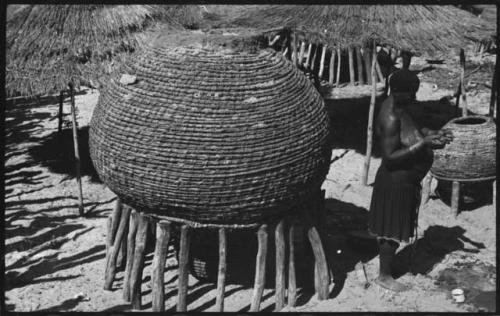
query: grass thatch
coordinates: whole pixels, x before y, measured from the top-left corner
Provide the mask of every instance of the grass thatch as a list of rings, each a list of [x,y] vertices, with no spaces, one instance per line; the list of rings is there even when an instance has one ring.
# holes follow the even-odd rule
[[[7,53],[6,90],[8,95],[21,94],[27,96],[50,93],[65,89],[69,81],[73,80],[77,86],[81,83],[85,84],[91,80],[95,82],[103,75],[110,74],[123,57],[140,45],[143,38],[143,31],[166,26],[170,28],[182,29],[184,23],[195,24],[197,5],[190,8],[176,5],[30,5],[11,11],[7,21],[7,33],[6,42]]]
[[[267,5],[243,14],[232,22],[236,26],[257,27],[261,29],[273,29],[281,27],[287,27],[313,34],[332,46],[365,46],[375,40],[380,44],[411,51],[415,53],[428,53],[445,52],[465,46],[469,41],[480,40],[489,36],[492,26],[471,14],[454,6],[444,5],[284,5]]]

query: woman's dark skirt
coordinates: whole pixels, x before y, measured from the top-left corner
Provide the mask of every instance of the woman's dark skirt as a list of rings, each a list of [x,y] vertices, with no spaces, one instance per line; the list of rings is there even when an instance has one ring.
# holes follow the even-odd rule
[[[370,232],[378,237],[408,242],[409,238],[413,237],[416,223],[417,212],[420,202],[420,196],[421,188],[420,183],[412,170],[399,170],[395,172],[390,171],[382,164],[377,172],[371,201],[369,217],[369,228]]]

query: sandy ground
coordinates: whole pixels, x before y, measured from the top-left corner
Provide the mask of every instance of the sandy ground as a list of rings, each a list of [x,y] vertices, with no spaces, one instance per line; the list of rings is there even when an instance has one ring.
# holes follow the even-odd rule
[[[7,130],[5,172],[6,180],[5,223],[6,307],[11,311],[127,311],[131,307],[122,300],[122,284],[123,272],[118,272],[112,291],[103,291],[106,221],[116,197],[94,175],[88,156],[87,132],[92,111],[98,99],[98,91],[86,89],[76,96],[81,145],[84,201],[88,216],[78,217],[76,184],[72,162],[72,145],[70,128],[66,127],[61,139],[57,139],[57,97],[48,97],[28,102],[19,99],[7,104],[6,117]],[[410,291],[398,294],[381,289],[371,281],[377,276],[378,262],[377,250],[372,241],[347,237],[350,230],[366,230],[366,219],[372,188],[361,184],[366,122],[354,109],[361,108],[364,117],[368,103],[365,95],[349,106],[340,100],[327,101],[336,139],[330,171],[323,185],[326,192],[327,220],[320,229],[333,277],[330,298],[324,301],[317,301],[310,284],[301,288],[298,306],[283,310],[307,312],[321,311],[466,312],[478,311],[471,303],[457,304],[452,301],[449,290],[439,285],[439,276],[443,270],[466,265],[479,265],[496,266],[496,215],[490,200],[463,211],[458,218],[454,217],[444,200],[434,195],[428,203],[421,207],[419,221],[419,240],[417,244],[413,273],[403,267],[399,280],[413,286]],[[215,284],[200,281],[190,276],[189,283],[188,310],[211,311],[215,304]],[[249,285],[229,284],[226,289],[225,311],[247,311],[253,290]],[[174,253],[170,251],[165,274],[166,286],[166,310],[174,311],[176,302],[177,262]],[[432,83],[423,81],[417,98],[427,107],[438,107],[440,98],[453,94],[453,91],[437,87]],[[474,113],[486,114],[488,110],[489,89],[475,90],[469,96],[469,107]],[[150,272],[152,255],[148,254],[143,278],[143,303],[146,311],[151,310]],[[267,286],[261,307],[265,312],[274,310],[274,298],[272,286]],[[364,262],[370,286],[365,289],[354,268],[359,261]],[[368,182],[372,183],[380,161],[375,149],[375,156],[372,160]],[[495,291],[496,275],[485,279],[482,289]],[[398,255],[403,263],[410,247],[402,245]],[[65,113],[69,113],[69,103],[66,99]],[[311,270],[298,272],[311,275]],[[250,269],[249,275],[250,281],[254,275]]]

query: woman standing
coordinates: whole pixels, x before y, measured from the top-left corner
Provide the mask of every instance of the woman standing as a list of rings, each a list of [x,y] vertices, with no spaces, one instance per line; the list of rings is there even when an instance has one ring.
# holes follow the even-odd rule
[[[399,78],[395,73],[391,80],[391,93],[383,103],[375,124],[375,132],[379,139],[382,150],[383,159],[376,176],[371,202],[369,220],[369,229],[371,233],[377,236],[380,253],[380,269],[379,276],[376,281],[382,287],[395,291],[403,291],[407,289],[405,285],[394,280],[391,274],[391,267],[394,256],[400,242],[409,240],[413,235],[416,218],[416,213],[420,200],[420,182],[430,169],[433,160],[432,149],[441,147],[452,140],[451,132],[445,130],[435,131],[425,128],[420,129],[407,111],[407,107],[411,104],[419,87],[405,78]]]

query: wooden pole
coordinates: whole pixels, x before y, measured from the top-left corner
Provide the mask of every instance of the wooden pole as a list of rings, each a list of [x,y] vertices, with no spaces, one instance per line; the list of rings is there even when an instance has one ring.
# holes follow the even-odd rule
[[[219,256],[218,277],[217,286],[216,307],[216,311],[223,312],[224,308],[225,282],[226,276],[226,254],[227,246],[226,233],[225,228],[219,228]]]
[[[372,59],[371,72],[371,77],[372,91],[369,110],[369,114],[367,132],[367,148],[364,166],[362,182],[365,186],[367,185],[369,168],[372,150],[373,128],[373,120],[376,97],[375,62],[376,64],[376,47],[374,42],[372,53],[373,53]]]
[[[105,281],[104,290],[110,290],[112,286],[114,280],[116,268],[116,261],[119,249],[120,249],[125,230],[128,225],[129,220],[130,210],[128,207],[125,207],[122,212],[119,224],[114,241],[109,250],[110,256],[109,254],[109,259],[106,263]]]
[[[300,50],[298,58],[298,64],[303,65],[303,61],[305,50],[305,42],[302,41],[300,46]]]
[[[334,69],[335,57],[336,53],[335,49],[332,48],[331,50],[331,54],[329,68],[329,84],[332,85],[333,85],[334,81]]]
[[[250,312],[258,312],[260,309],[260,305],[265,283],[265,273],[267,250],[267,223],[260,226],[257,234],[258,238],[258,251],[256,259],[256,270],[254,286],[251,304]]]
[[[492,192],[492,201],[493,209],[496,213],[496,190],[497,192],[496,184],[496,180],[494,180],[492,186],[493,186],[492,189],[493,189]]]
[[[275,234],[276,262],[275,289],[275,311],[280,311],[284,307],[285,303],[285,247],[284,224],[284,220],[282,220],[276,225]]]
[[[495,112],[495,107],[497,100],[496,94],[497,92],[497,84],[498,70],[496,66],[495,68],[492,81],[491,92],[490,101],[489,116],[492,117],[496,117]]]
[[[353,47],[349,45],[348,50],[349,69],[350,81],[350,85],[355,85],[355,79],[354,60]]]
[[[131,273],[133,264],[135,248],[135,240],[137,231],[138,223],[138,215],[136,211],[132,209],[129,224],[129,230],[127,238],[127,252],[125,274],[123,284],[123,299],[127,302],[131,302],[131,293],[130,289]]]
[[[460,187],[460,183],[457,181],[453,181],[452,184],[451,206],[451,210],[453,214],[457,217],[459,213],[459,205]]]
[[[464,117],[468,115],[468,108],[466,95],[465,84],[465,54],[463,49],[460,49],[460,53],[461,77],[461,82],[462,110],[462,116]]]
[[[164,273],[170,237],[170,223],[161,221],[156,224],[156,241],[152,267],[152,311],[156,312],[165,310],[164,299]]]
[[[116,267],[121,269],[124,265],[126,260],[127,248],[127,240],[126,236],[128,235],[129,226],[127,222],[127,225],[125,225],[124,236],[120,244],[119,251],[118,249],[118,254],[116,263]]]
[[[112,241],[110,237],[107,237],[111,235],[112,229],[112,217],[111,215],[107,217],[106,228],[107,228],[106,235],[106,267],[109,260],[109,251],[111,247]]]
[[[295,33],[291,33],[291,37],[292,55],[292,61],[293,65],[297,66],[297,62],[298,58],[297,53],[298,55],[297,48],[297,44],[296,35]]]
[[[289,254],[288,277],[288,307],[294,307],[296,303],[297,293],[296,281],[295,266],[295,247],[294,243],[295,225],[293,221],[290,221],[288,233],[289,239]]]
[[[340,79],[341,61],[342,58],[341,53],[341,47],[337,48],[338,61],[337,66],[337,70],[336,79],[337,87],[340,83]]]
[[[356,55],[357,65],[358,81],[359,85],[364,85],[365,82],[363,76],[363,61],[361,53],[360,47],[356,47],[355,49]]]
[[[315,259],[315,286],[317,290],[318,300],[324,300],[328,298],[329,284],[329,280],[328,267],[326,261],[326,257],[323,248],[321,240],[319,234],[316,229],[314,225],[309,225],[308,230],[308,236],[313,252]]]
[[[138,225],[136,234],[134,255],[131,273],[130,287],[131,297],[132,309],[136,310],[140,310],[142,306],[142,295],[141,291],[142,279],[142,275],[144,266],[145,256],[145,251],[147,240],[147,233],[149,221],[144,215],[138,213]]]
[[[327,47],[328,46],[324,45],[322,46],[322,50],[320,62],[319,74],[319,79],[321,80],[323,76],[324,70]]]
[[[62,89],[60,92],[59,100],[59,104],[58,121],[58,133],[60,133],[62,132],[63,114],[63,108],[64,96],[64,92]]]
[[[83,196],[81,180],[80,171],[80,160],[78,140],[77,122],[76,117],[74,93],[74,85],[72,81],[69,84],[70,91],[71,105],[72,129],[74,146],[75,162],[75,169],[77,181],[78,188],[79,208],[79,212],[80,216],[84,216]]]
[[[313,46],[311,42],[309,45],[307,54],[305,63],[304,68],[310,68],[310,63],[312,50],[312,46]]]
[[[185,312],[187,309],[187,294],[189,271],[189,259],[190,237],[189,235],[190,231],[190,227],[184,224],[181,227],[180,245],[179,258],[179,266],[178,289],[178,295],[177,312]]]

